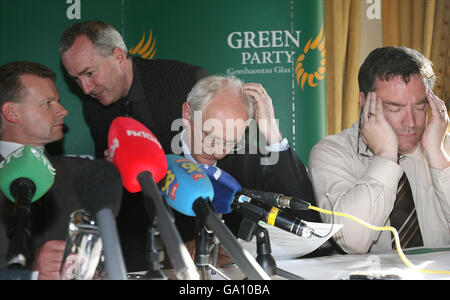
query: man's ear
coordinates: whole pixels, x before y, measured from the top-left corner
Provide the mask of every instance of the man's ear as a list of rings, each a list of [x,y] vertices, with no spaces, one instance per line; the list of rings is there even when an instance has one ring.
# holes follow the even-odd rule
[[[184,102],[182,106],[182,121],[184,126],[187,127],[190,125],[190,121],[192,120],[192,111],[190,105],[186,102]]]
[[[8,121],[13,123],[17,123],[19,120],[18,112],[17,111],[17,107],[16,103],[12,102],[5,102],[1,107],[1,114],[4,119]]]
[[[123,66],[127,59],[127,53],[124,52],[122,48],[116,47],[115,49],[114,47],[113,54],[114,58],[119,62],[121,66]]]

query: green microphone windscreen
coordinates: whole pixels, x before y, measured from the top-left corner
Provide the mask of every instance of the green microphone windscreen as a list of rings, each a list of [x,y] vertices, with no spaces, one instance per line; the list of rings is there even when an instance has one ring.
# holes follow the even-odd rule
[[[38,149],[32,146],[28,145],[16,150],[3,160],[0,164],[0,191],[9,199],[13,202],[16,202],[10,191],[10,187],[13,181],[19,178],[26,178],[32,181],[36,187],[36,191],[30,202],[33,202],[40,198],[50,189],[54,182],[55,170],[46,156]]]

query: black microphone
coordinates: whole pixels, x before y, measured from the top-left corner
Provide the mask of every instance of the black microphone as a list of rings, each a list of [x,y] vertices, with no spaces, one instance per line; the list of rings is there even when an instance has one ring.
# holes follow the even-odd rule
[[[248,202],[233,201],[232,205],[233,209],[235,209],[245,218],[251,221],[256,223],[262,221],[268,224],[273,226],[295,234],[301,237],[308,238],[312,236],[314,232],[314,229],[307,225],[304,221],[297,217],[292,215],[287,212],[275,207],[270,207],[263,204],[254,205]]]
[[[309,210],[310,203],[299,198],[295,197],[286,196],[282,194],[270,192],[253,190],[252,189],[242,188],[243,189],[235,194],[238,196],[245,196],[249,197],[253,200],[272,206],[280,208],[288,208],[296,210]]]
[[[9,234],[11,238],[8,251],[8,256],[7,269],[21,269],[26,267],[31,258],[29,241],[31,236],[31,199],[35,193],[36,189],[35,183],[27,178],[18,178],[10,186],[11,195],[16,199],[16,204],[14,212],[14,224],[11,228]]]
[[[175,155],[166,155],[168,167],[168,174],[162,184],[161,192],[167,196],[166,200],[171,207],[179,212],[189,216],[198,216],[202,224],[206,224],[219,239],[230,257],[247,277],[253,280],[270,279],[270,278],[247,251],[244,250],[235,237],[226,225],[222,223],[210,201],[214,196],[214,192],[213,187],[209,178],[199,166],[186,158]],[[202,236],[200,237],[198,247],[202,254],[206,254],[204,247],[201,243]]]
[[[95,215],[102,240],[106,269],[109,279],[116,280],[127,280],[126,269],[120,243],[117,231],[115,217],[120,209],[122,194],[122,181],[121,176],[117,168],[111,163],[105,160],[95,160],[86,162],[79,167],[75,179],[75,188],[80,202],[85,209],[93,216]]]
[[[246,189],[247,193],[265,200],[260,200],[244,195],[244,190],[236,180],[228,173],[214,166],[207,166],[201,165],[210,179],[215,191],[218,190],[214,195],[214,205],[219,213],[228,213],[235,210],[242,214],[244,218],[256,223],[262,221],[268,224],[293,233],[302,237],[310,237],[315,231],[302,220],[281,209],[271,206],[271,202],[274,198],[270,196],[271,194],[280,195],[274,193],[254,191]],[[269,200],[269,205],[264,204]],[[264,197],[261,195],[269,195]]]

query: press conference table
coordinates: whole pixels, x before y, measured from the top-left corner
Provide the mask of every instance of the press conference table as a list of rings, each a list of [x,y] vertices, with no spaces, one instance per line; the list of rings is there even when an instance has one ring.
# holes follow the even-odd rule
[[[429,279],[433,280],[450,279],[450,274],[424,274],[412,268],[407,267],[401,260],[396,251],[390,251],[386,252],[372,253],[361,255],[336,255],[313,258],[281,260],[276,261],[278,268],[290,272],[299,276],[306,280],[330,280],[363,279],[409,279],[414,280]],[[405,254],[412,263],[422,269],[450,271],[450,246],[441,248],[418,248],[406,250]],[[242,274],[234,267],[226,267],[221,270],[232,279],[242,279]],[[219,276],[215,275],[212,279],[221,279]],[[283,279],[277,276],[273,279]]]

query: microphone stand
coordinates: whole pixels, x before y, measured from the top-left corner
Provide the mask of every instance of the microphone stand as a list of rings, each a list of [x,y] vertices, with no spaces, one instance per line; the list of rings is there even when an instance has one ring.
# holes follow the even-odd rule
[[[244,211],[249,208],[245,206],[238,206],[239,211],[243,217],[238,233],[238,237],[249,243],[254,236],[256,237],[257,247],[257,256],[256,260],[267,273],[270,277],[275,275],[292,280],[304,280],[302,277],[286,271],[277,267],[276,262],[271,253],[270,239],[267,229],[257,224],[258,220],[259,219],[249,220],[255,211]],[[258,207],[251,207],[254,209],[258,209]]]
[[[198,217],[196,223],[196,227],[195,252],[194,262],[200,270],[200,276],[201,280],[205,280],[212,279],[208,275],[206,270],[209,265],[210,256],[208,243],[209,241],[209,234],[204,225],[198,222]]]
[[[223,279],[228,280],[232,279],[224,274],[224,273],[217,269],[218,257],[219,256],[220,242],[219,238],[215,235],[213,231],[207,229],[204,224],[200,226],[197,222],[196,244],[195,259],[195,263],[200,270],[200,275],[202,280],[211,280],[212,278],[208,274],[207,270],[210,269],[210,274],[212,275],[219,274]],[[212,261],[210,264],[210,258],[212,255]]]
[[[183,279],[188,280],[199,279],[196,267],[186,247],[183,242],[179,233],[174,223],[174,219],[169,213],[166,205],[153,178],[152,174],[147,171],[143,171],[136,177],[141,186],[144,197],[144,201],[152,203],[156,212],[156,215],[158,219],[157,226],[175,272],[177,279]]]
[[[11,193],[16,200],[15,215],[12,225],[9,229],[8,235],[10,239],[7,258],[7,270],[0,271],[0,279],[30,280],[32,272],[27,267],[30,261],[30,253],[29,242],[31,235],[31,201],[36,189],[35,185],[32,181],[25,178],[18,178],[10,186]]]
[[[161,270],[160,254],[161,256],[162,246],[160,236],[156,226],[157,222],[157,217],[152,213],[150,221],[150,225],[148,229],[147,246],[147,253],[146,257],[149,264],[149,269],[143,279],[158,280],[168,280],[168,276]]]
[[[199,197],[193,204],[193,210],[208,227],[214,231],[214,232],[221,241],[226,251],[230,257],[247,277],[252,280],[270,280],[270,278],[249,253],[245,251],[226,225],[224,225],[215,212],[210,203]]]

